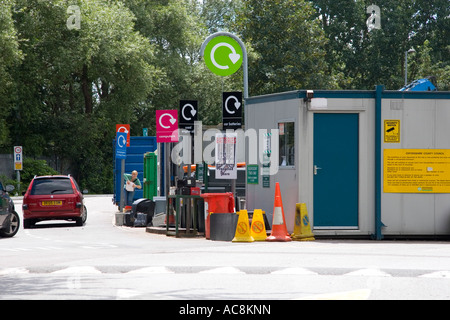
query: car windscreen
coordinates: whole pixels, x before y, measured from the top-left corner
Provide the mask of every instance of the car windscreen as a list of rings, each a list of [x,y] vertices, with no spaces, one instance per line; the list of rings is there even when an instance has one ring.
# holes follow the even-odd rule
[[[36,179],[34,180],[32,188],[30,192],[31,195],[45,195],[66,194],[72,194],[73,192],[72,185],[69,178],[47,178],[45,179]]]

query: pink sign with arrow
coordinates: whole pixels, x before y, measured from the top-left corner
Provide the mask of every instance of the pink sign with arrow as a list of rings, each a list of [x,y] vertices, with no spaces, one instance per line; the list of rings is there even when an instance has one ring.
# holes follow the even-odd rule
[[[172,142],[178,142],[178,110],[156,110],[156,133],[157,143]]]

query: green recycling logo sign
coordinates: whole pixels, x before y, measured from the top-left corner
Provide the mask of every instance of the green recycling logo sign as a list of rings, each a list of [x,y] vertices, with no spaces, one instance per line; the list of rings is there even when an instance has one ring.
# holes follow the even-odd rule
[[[228,76],[236,72],[241,67],[243,60],[243,54],[240,44],[234,39],[227,36],[217,36],[210,40],[206,46],[204,52],[204,59],[207,66],[212,72],[220,76]]]

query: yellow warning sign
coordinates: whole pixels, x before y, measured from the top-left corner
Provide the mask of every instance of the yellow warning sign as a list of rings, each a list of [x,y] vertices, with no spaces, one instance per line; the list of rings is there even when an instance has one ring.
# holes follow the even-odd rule
[[[387,143],[399,143],[400,141],[400,120],[384,120],[384,142]]]
[[[383,175],[384,183],[384,192],[391,193],[450,193],[450,149],[384,149],[384,171]]]

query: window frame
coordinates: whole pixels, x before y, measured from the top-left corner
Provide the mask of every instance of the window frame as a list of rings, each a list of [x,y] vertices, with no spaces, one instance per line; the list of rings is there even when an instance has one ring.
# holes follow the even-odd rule
[[[279,154],[278,153],[279,161],[279,169],[295,169],[296,167],[295,162],[296,164],[296,154],[295,150],[296,146],[296,123],[294,119],[286,119],[277,121],[277,127],[279,131],[279,138],[278,142],[279,142],[278,150]],[[283,161],[282,157],[286,153],[286,164],[282,165]],[[292,148],[292,152],[286,152],[286,148]],[[288,141],[292,139],[290,144],[286,144],[286,136]],[[279,124],[283,124],[283,128],[281,129]],[[292,147],[287,147],[287,145],[292,145]],[[292,158],[292,161],[288,161]]]

